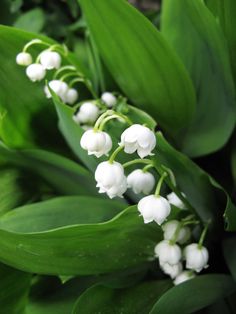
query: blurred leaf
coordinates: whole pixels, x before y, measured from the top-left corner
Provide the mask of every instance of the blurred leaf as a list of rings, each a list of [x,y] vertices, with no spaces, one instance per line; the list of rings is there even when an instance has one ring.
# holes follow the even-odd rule
[[[236,285],[231,277],[226,275],[220,274],[212,274],[210,275],[202,275],[191,280],[185,282],[168,290],[157,302],[154,306],[150,313],[151,314],[187,314],[192,313],[205,307],[215,302],[220,298],[227,296],[233,293],[236,289]]]
[[[126,289],[113,289],[105,287],[101,285],[96,285],[92,287],[85,291],[78,300],[72,312],[73,314],[102,313],[120,313],[129,314],[133,313],[138,314],[144,314],[149,312],[155,302],[162,294],[166,292],[171,285],[171,281],[165,280],[160,281],[152,281],[141,283],[133,287]]]
[[[235,95],[227,47],[223,33],[217,24],[215,19],[201,0],[185,0],[181,1],[175,0],[165,0],[162,13],[162,33],[165,37],[173,46],[187,68],[192,79],[196,90],[198,103],[195,115],[188,130],[182,136],[180,145],[183,151],[189,155],[195,157],[211,153],[221,148],[228,140],[232,132],[235,125],[236,110],[235,103]]]
[[[117,1],[113,0],[108,1],[104,0],[97,1],[87,0],[80,0],[81,6],[90,30],[97,45],[99,53],[118,84],[130,100],[153,116],[166,130],[174,136],[176,136],[176,131],[184,127],[189,121],[193,113],[195,104],[195,97],[192,84],[182,64],[156,29],[144,16],[124,0]]]
[[[89,172],[81,166],[67,158],[46,151],[40,150],[26,150],[16,151],[10,150],[4,146],[0,144],[0,159],[2,158],[9,163],[23,168],[29,170],[38,175],[51,185],[55,189],[60,193],[64,194],[73,195],[77,194],[80,195],[97,195],[97,191],[96,189],[94,180]]]
[[[32,32],[38,33],[41,32],[44,26],[45,22],[45,18],[44,11],[40,8],[35,8],[30,10],[25,13],[21,14],[15,22],[14,25],[14,27],[22,29],[27,31],[30,29],[31,33]]]
[[[45,231],[65,226],[69,226],[79,224],[93,224],[107,221],[107,220],[111,219],[127,206],[124,204],[111,200],[104,200],[91,197],[68,196],[64,197],[54,198],[50,200],[33,204],[20,207],[0,218],[0,228],[9,231],[21,233]]]
[[[235,31],[236,23],[235,19],[236,11],[236,2],[233,0],[223,0],[225,1],[217,0],[205,0],[206,4],[216,17],[219,23],[223,30],[228,43],[228,46],[230,54],[235,84],[236,84],[236,36]]]
[[[223,251],[226,263],[235,281],[236,281],[236,253],[235,249],[236,241],[236,237],[234,236],[224,239],[223,244]]]
[[[30,272],[41,274],[72,275],[82,274],[83,275],[107,273],[125,269],[140,265],[153,258],[153,252],[155,244],[162,238],[162,233],[160,228],[155,224],[145,225],[141,217],[139,217],[136,206],[127,209],[108,222],[93,224],[80,224],[72,226],[68,226],[54,230],[36,233],[17,233],[0,230],[0,260],[16,268]]]
[[[25,306],[26,306],[29,289],[30,287],[31,275],[11,268],[0,263],[0,297],[1,313],[14,314],[23,314]]]

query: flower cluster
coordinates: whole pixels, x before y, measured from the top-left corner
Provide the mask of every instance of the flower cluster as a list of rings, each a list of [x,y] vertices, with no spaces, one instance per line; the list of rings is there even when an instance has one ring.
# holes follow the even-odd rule
[[[72,65],[62,65],[63,59],[67,54],[67,50],[58,45],[51,45],[38,39],[34,39],[26,45],[16,58],[17,65],[26,66],[26,74],[33,83],[44,79],[48,71],[55,70],[53,77],[44,88],[46,98],[52,98],[51,90],[65,103],[71,105],[75,104],[78,98],[78,92],[73,86],[77,83],[84,83],[95,99],[85,101],[75,105],[76,109],[73,118],[74,122],[80,125],[85,131],[80,140],[80,145],[88,154],[97,157],[107,156],[108,160],[99,163],[95,172],[95,179],[100,193],[105,193],[111,198],[122,197],[130,187],[135,194],[143,194],[137,205],[138,211],[142,217],[145,224],[153,222],[160,226],[163,232],[163,240],[156,245],[154,251],[155,257],[159,259],[159,265],[163,272],[171,277],[176,285],[194,277],[198,273],[208,266],[208,251],[203,245],[208,225],[204,228],[198,243],[191,243],[192,234],[196,224],[201,223],[196,219],[196,215],[189,215],[188,206],[185,194],[181,193],[175,184],[168,184],[168,179],[171,183],[171,176],[166,167],[158,167],[153,159],[148,156],[154,156],[154,150],[157,144],[155,133],[148,126],[134,123],[117,109],[119,100],[113,93],[104,92],[99,99],[92,88],[91,82],[86,78]],[[110,134],[104,130],[108,122],[114,118],[121,122],[129,125],[122,133],[117,147],[111,152],[114,142]],[[34,44],[46,45],[48,49],[42,50],[33,63],[33,57],[27,50]],[[130,155],[137,154],[135,158],[123,164],[117,161],[117,155],[121,152]],[[167,220],[171,213],[172,206],[177,207],[184,217],[180,220]],[[165,196],[161,195],[161,189],[164,182],[168,185],[172,192]],[[145,166],[134,170],[127,174],[126,168],[137,164],[145,164]],[[156,183],[155,170],[159,178]],[[183,270],[183,263],[185,263],[186,270]]]

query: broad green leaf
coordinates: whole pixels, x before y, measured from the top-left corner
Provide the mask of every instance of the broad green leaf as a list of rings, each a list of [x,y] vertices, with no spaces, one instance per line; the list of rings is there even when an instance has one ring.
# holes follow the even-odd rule
[[[226,238],[223,242],[223,249],[225,260],[230,271],[235,281],[236,281],[236,253],[235,249],[236,241],[236,237],[234,236]]]
[[[194,84],[197,95],[197,108],[193,119],[188,129],[179,140],[179,145],[184,152],[191,156],[199,156],[211,153],[219,149],[226,143],[230,136],[235,125],[236,110],[235,103],[235,95],[234,88],[226,42],[222,31],[211,13],[201,0],[184,0],[180,1],[176,0],[165,0],[162,13],[162,33],[179,55],[188,70]]]
[[[0,218],[0,229],[21,233],[45,231],[65,226],[80,224],[92,224],[104,222],[111,219],[125,208],[125,204],[112,200],[105,200],[92,197],[67,196],[65,197],[54,198],[50,200],[20,207]]]
[[[34,233],[18,233],[0,230],[0,260],[16,268],[30,272],[41,274],[70,275],[75,275],[79,274],[83,275],[107,273],[125,269],[143,264],[153,258],[153,251],[156,244],[162,237],[161,229],[155,224],[144,225],[142,218],[138,214],[136,205],[123,211],[111,220],[107,222],[95,224],[80,224],[61,228],[49,231]]]
[[[222,28],[226,37],[230,54],[235,84],[236,84],[236,37],[235,30],[236,24],[235,20],[236,8],[236,2],[233,0],[223,0],[225,1],[217,0],[205,0],[206,4],[213,13],[216,16],[217,20]]]
[[[1,215],[10,210],[14,208],[23,204],[32,198],[35,192],[32,188],[32,186],[28,183],[33,179],[29,176],[25,175],[20,171],[16,169],[12,168],[5,168],[0,170],[0,215]]]
[[[75,195],[75,194],[82,195],[97,195],[96,187],[95,186],[95,182],[90,173],[85,169],[79,165],[72,161],[64,157],[62,157],[56,154],[41,150],[35,150],[33,149],[17,151],[7,149],[4,145],[0,145],[1,158],[9,163],[23,168],[29,170],[43,178],[47,182],[57,191],[62,194]]]
[[[96,285],[92,287],[85,291],[78,300],[72,312],[74,314],[101,313],[121,313],[128,314],[132,313],[139,314],[145,314],[149,312],[157,299],[171,287],[171,282],[167,280],[162,280],[160,281],[148,281],[126,289],[113,289],[105,287],[101,285]]]
[[[32,33],[33,32],[37,33],[41,32],[44,26],[45,22],[45,16],[43,10],[40,8],[35,8],[30,10],[25,13],[21,14],[14,24],[14,27],[22,29],[27,31],[30,29]]]
[[[187,314],[192,313],[205,307],[215,302],[219,299],[231,295],[236,289],[236,285],[231,277],[227,275],[219,274],[213,274],[209,275],[202,275],[191,280],[185,282],[179,285],[174,287],[166,292],[157,302],[154,306],[150,313],[151,314]]]
[[[23,314],[27,301],[28,294],[30,286],[31,275],[14,269],[0,263],[0,302],[1,310],[0,308],[1,313],[16,314]]]
[[[124,0],[102,0],[98,1],[90,0],[80,0],[80,2],[86,21],[98,48],[101,57],[119,86],[132,102],[149,113],[172,135],[176,137],[176,131],[188,124],[189,120],[192,116],[195,106],[195,97],[192,84],[182,64],[166,42],[150,21]]]

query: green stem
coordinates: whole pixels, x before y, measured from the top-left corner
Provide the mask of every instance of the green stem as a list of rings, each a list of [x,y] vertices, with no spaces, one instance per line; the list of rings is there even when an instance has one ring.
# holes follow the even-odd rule
[[[180,222],[177,227],[174,233],[172,238],[170,239],[169,243],[172,245],[174,245],[177,241],[179,234],[180,231],[183,226],[183,224],[184,223]]]
[[[59,79],[62,81],[63,81],[68,78],[70,77],[77,76],[78,76],[78,73],[76,72],[72,72],[74,73],[68,73],[64,75]]]
[[[113,115],[114,113],[114,111],[112,110],[108,110],[106,111],[101,115],[100,116],[97,120],[94,126],[94,130],[99,130],[99,127],[102,122],[104,119],[105,118],[110,115]]]
[[[38,39],[34,39],[32,40],[26,44],[23,48],[23,52],[25,52],[33,45],[38,44],[45,45],[49,47],[50,47],[50,44],[47,43],[42,41],[43,40]]]
[[[119,153],[120,152],[123,150],[124,146],[118,146],[114,152],[112,154],[109,159],[109,163],[112,164],[114,161],[116,157]]]
[[[164,180],[168,175],[165,171],[161,176],[157,184],[157,186],[155,192],[155,196],[159,196],[160,194],[161,187],[163,183]]]
[[[55,73],[54,72],[53,79],[56,79],[58,76],[60,74],[66,70],[73,71],[77,72],[77,70],[74,66],[70,65],[68,65],[60,67]]]
[[[124,169],[125,168],[135,164],[141,163],[149,165],[153,164],[152,163],[152,161],[148,159],[136,159],[129,161],[123,164]]]
[[[145,166],[142,170],[144,173],[146,172],[151,168],[155,167],[153,163],[151,164],[149,164]]]
[[[116,119],[122,119],[129,124],[132,124],[132,122],[125,116],[119,113],[116,113],[110,116],[105,118],[101,123],[99,127],[99,131],[100,130],[102,131],[105,125],[109,120]]]
[[[204,228],[202,232],[201,236],[198,243],[198,248],[201,249],[203,245],[203,241],[204,242],[207,231],[208,231],[209,223],[207,223]]]

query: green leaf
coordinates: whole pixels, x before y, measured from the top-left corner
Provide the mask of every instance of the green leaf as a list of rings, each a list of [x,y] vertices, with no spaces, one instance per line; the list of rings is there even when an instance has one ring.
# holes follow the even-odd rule
[[[154,306],[150,313],[151,314],[187,314],[192,313],[205,307],[215,302],[220,298],[226,297],[231,294],[236,290],[236,286],[233,280],[230,276],[218,274],[212,274],[210,275],[202,275],[191,280],[185,282],[179,285],[174,287],[166,292],[157,302]]]
[[[122,313],[126,314],[130,313],[141,314],[149,313],[153,305],[160,296],[172,285],[170,281],[166,280],[159,281],[152,281],[141,283],[133,287],[126,289],[113,289],[105,287],[101,285],[96,285],[90,288],[86,291],[81,296],[78,300],[72,312],[74,314],[101,313]]]
[[[37,33],[41,32],[44,26],[45,22],[45,16],[43,10],[40,8],[35,8],[30,10],[25,13],[21,14],[14,24],[14,27],[22,29],[27,31],[30,29],[32,33],[33,32]]]
[[[112,0],[108,1],[104,0],[97,1],[89,0],[79,0],[81,6],[90,30],[98,48],[100,54],[104,62],[120,87],[130,100],[153,116],[166,130],[174,136],[176,136],[176,131],[182,128],[187,124],[193,113],[195,105],[195,97],[192,84],[182,64],[157,30],[144,16],[124,0]]]
[[[0,228],[4,230],[20,233],[41,232],[65,226],[69,226],[79,224],[95,224],[107,221],[112,218],[125,208],[125,204],[112,200],[106,200],[90,197],[68,196],[55,198],[50,200],[20,207],[0,218]]]
[[[23,314],[25,306],[26,306],[29,289],[30,287],[31,275],[11,268],[0,263],[0,299],[1,313],[18,314]]]
[[[153,252],[155,244],[162,238],[162,233],[160,228],[155,224],[144,225],[142,218],[138,214],[136,205],[123,211],[111,220],[107,222],[95,224],[80,224],[61,228],[49,231],[34,233],[18,233],[0,230],[0,260],[16,268],[30,272],[41,274],[72,275],[82,274],[80,275],[107,273],[117,271],[140,265],[153,258]]]
[[[236,237],[234,236],[224,239],[223,244],[223,251],[226,263],[235,281],[236,281],[236,253],[235,249],[236,241]]]
[[[0,149],[1,157],[2,158],[9,163],[23,168],[29,170],[38,175],[45,180],[58,192],[63,194],[74,195],[76,194],[81,195],[97,195],[97,191],[96,189],[94,180],[89,172],[81,166],[74,162],[64,157],[62,157],[56,154],[41,150],[26,150],[16,151],[7,149],[4,145],[0,145]]]
[[[222,31],[211,13],[201,0],[185,0],[181,1],[175,0],[165,0],[162,13],[162,33],[179,55],[188,70],[194,84],[197,94],[197,105],[196,112],[189,128],[179,139],[181,148],[187,154],[195,157],[211,153],[221,148],[228,140],[232,132],[235,125],[235,95],[234,88],[226,42]]]
[[[235,20],[236,8],[236,2],[233,0],[223,0],[225,1],[217,0],[205,0],[206,4],[216,17],[218,21],[224,32],[225,36],[227,40],[229,50],[231,59],[231,63],[234,77],[235,85],[236,83],[236,37],[235,30],[236,24]]]

